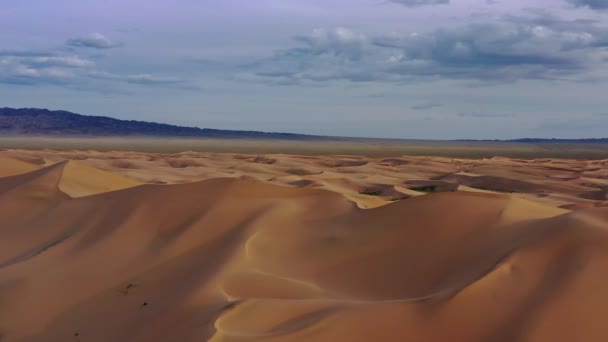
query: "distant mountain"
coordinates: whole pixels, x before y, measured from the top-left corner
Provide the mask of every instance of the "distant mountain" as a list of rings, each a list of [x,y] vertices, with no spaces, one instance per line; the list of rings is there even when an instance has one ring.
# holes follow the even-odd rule
[[[141,121],[123,120],[100,116],[89,116],[77,114],[66,111],[53,111],[45,109],[27,108],[16,109],[10,108],[0,108],[0,134],[59,136],[137,136],[182,137],[236,138],[262,138],[285,139],[315,139],[320,137],[306,135],[285,133],[272,133],[253,131],[242,131],[187,127]]]
[[[52,111],[47,109],[27,108],[16,109],[10,108],[0,108],[0,135],[62,136],[89,136],[94,137],[113,136],[190,137],[225,138],[239,139],[254,138],[305,140],[385,140],[388,139],[328,137],[298,134],[251,131],[226,130],[179,126],[142,121],[124,120],[101,116],[87,116],[65,111]],[[463,142],[505,142],[528,143],[608,143],[608,138],[592,139],[550,139],[524,138],[509,140],[452,140]]]

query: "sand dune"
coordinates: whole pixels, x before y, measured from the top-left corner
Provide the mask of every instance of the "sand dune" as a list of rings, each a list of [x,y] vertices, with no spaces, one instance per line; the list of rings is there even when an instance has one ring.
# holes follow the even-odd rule
[[[140,183],[121,175],[101,170],[76,161],[67,161],[63,167],[63,173],[59,185],[59,189],[72,197],[81,197],[101,193],[119,190],[140,185]]]
[[[39,168],[37,166],[20,160],[5,156],[0,156],[0,177],[5,177],[17,175],[33,171]]]
[[[31,171],[44,165],[49,165],[67,160],[76,161],[76,165],[89,166],[126,177],[120,180],[114,176],[87,177],[91,179],[113,177],[116,185],[106,189],[99,184],[84,191],[82,195],[114,190],[143,183],[154,184],[179,184],[218,178],[252,179],[261,182],[293,187],[321,188],[340,193],[356,203],[362,208],[372,208],[388,204],[394,201],[433,192],[467,191],[505,193],[555,207],[572,208],[602,207],[608,205],[605,194],[608,189],[608,174],[605,166],[608,162],[604,160],[591,161],[554,159],[511,159],[507,158],[467,159],[432,157],[410,157],[382,158],[343,156],[252,155],[190,152],[171,154],[128,152],[70,151],[37,151],[11,150],[0,152],[0,157],[11,160],[11,165],[22,160],[21,166],[10,168],[8,164],[1,170],[0,177]],[[73,195],[80,196],[74,190]]]
[[[32,151],[10,151],[11,156],[1,154],[0,203],[0,341],[415,341],[608,341],[604,318],[608,313],[608,209],[602,200],[584,198],[593,191],[603,191],[601,178],[552,177],[547,181],[548,170],[573,173],[591,168],[589,163],[572,161],[460,160],[401,157],[396,160],[340,157],[258,156],[207,154],[155,155],[89,152],[78,152],[78,161],[53,151],[37,152],[45,164],[23,164],[12,156]],[[500,182],[502,193],[493,192],[488,177],[512,180]],[[296,169],[323,171],[300,174],[285,172]],[[132,168],[115,167],[116,160],[131,163]],[[470,177],[487,177],[481,186]],[[165,185],[143,184],[154,178]],[[564,201],[576,207],[563,209]]]

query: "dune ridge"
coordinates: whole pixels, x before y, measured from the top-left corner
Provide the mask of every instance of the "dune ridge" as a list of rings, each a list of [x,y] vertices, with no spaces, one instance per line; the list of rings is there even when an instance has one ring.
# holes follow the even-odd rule
[[[350,181],[339,183],[342,188],[275,185],[259,179],[258,173],[284,167],[280,157],[252,160],[251,179],[224,177],[166,185],[144,184],[127,176],[135,169],[117,174],[85,164],[51,154],[44,156],[47,165],[21,169],[21,174],[0,178],[0,340],[5,341],[399,341],[608,341],[603,319],[608,312],[608,207],[563,209],[551,202],[533,201],[515,193],[485,191],[427,191],[398,201],[390,200],[365,210],[348,195]],[[393,160],[385,163],[416,169],[415,163],[444,173],[445,164],[414,159],[402,164]],[[327,168],[370,168],[370,163],[352,162],[341,156]],[[357,184],[381,184],[382,177],[370,173]],[[414,182],[400,185],[420,187],[445,184]],[[177,168],[186,173],[195,167]],[[139,164],[137,153],[131,161]]]
[[[68,169],[83,173],[83,176],[66,177],[67,183],[63,190],[72,196],[76,197],[117,190],[141,184],[179,184],[218,178],[231,178],[255,180],[261,182],[291,187],[326,189],[341,194],[362,208],[378,207],[393,202],[430,193],[465,191],[509,194],[545,205],[573,210],[608,206],[606,194],[608,190],[608,160],[514,159],[500,157],[481,159],[401,156],[387,159],[383,158],[356,156],[303,156],[278,154],[268,155],[186,152],[175,154],[129,152],[8,150],[0,152],[0,159],[5,165],[5,176],[32,171],[43,166],[69,160]]]

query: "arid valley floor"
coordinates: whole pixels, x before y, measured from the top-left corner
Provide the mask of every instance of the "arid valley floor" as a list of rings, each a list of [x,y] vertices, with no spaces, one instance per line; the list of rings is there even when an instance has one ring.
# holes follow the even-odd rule
[[[186,152],[174,154],[140,152],[27,150],[0,150],[0,341],[44,342],[49,341],[99,342],[118,341],[368,341],[539,342],[608,341],[608,160],[536,159],[496,158],[320,156]]]

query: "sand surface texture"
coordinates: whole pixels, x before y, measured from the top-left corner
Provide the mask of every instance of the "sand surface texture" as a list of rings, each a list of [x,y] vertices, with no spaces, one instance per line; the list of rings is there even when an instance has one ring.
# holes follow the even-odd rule
[[[65,341],[94,342],[125,341],[481,341],[486,342],[537,341],[608,341],[608,161],[483,159],[479,160],[416,157],[380,158],[337,156],[248,155],[189,153],[173,155],[125,152],[0,150],[0,341]]]

